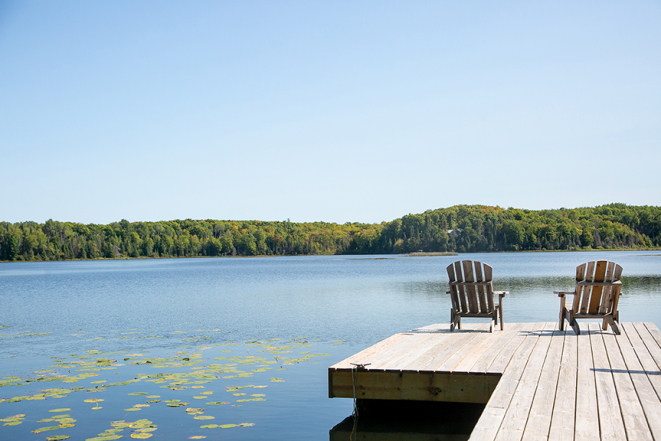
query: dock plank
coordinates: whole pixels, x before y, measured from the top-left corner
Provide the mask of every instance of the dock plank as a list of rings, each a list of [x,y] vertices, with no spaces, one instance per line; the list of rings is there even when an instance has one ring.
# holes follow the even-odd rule
[[[510,340],[507,344],[498,354],[498,356],[487,369],[487,373],[500,373],[505,372],[506,368],[512,359],[513,355],[517,352],[521,344],[533,333],[543,325],[542,323],[526,323],[522,329],[523,332],[518,333],[515,337]]]
[[[623,327],[635,353],[637,358],[641,365],[644,372],[656,393],[657,398],[661,399],[661,371],[647,349],[634,325],[630,323],[625,323]],[[657,437],[654,428],[650,422],[655,439],[661,440],[661,437]],[[655,418],[657,419],[661,417],[661,413]]]
[[[651,432],[646,419],[645,414],[637,393],[630,373],[624,360],[619,343],[624,345],[626,337],[620,338],[611,333],[602,332],[601,334],[605,345],[621,410],[626,433],[629,440],[643,440],[652,441],[653,439]]]
[[[370,369],[388,369],[392,366],[403,366],[426,352],[433,350],[434,346],[440,343],[435,333],[422,334],[421,333],[404,343],[404,346],[394,347],[390,350],[385,352],[380,356],[374,358],[371,365],[366,368]]]
[[[652,323],[648,322],[644,322],[642,325],[646,327],[648,331],[652,336],[659,346],[661,346],[661,331]]]
[[[352,369],[352,363],[369,363],[372,358],[396,344],[411,337],[412,334],[398,333],[385,339],[378,343],[365,349],[330,367],[330,369]]]
[[[517,330],[521,329],[522,324],[514,324],[505,331],[494,332],[489,339],[482,341],[479,345],[475,345],[470,351],[464,351],[461,360],[455,361],[450,361],[445,365],[439,366],[439,369],[447,369],[456,372],[473,372],[473,368],[477,362],[484,354],[497,348],[501,348],[509,342],[516,334]],[[451,368],[449,367],[453,364],[456,364]],[[486,367],[483,371],[486,372]]]
[[[449,358],[453,356],[453,354],[467,346],[470,348],[469,343],[477,339],[482,339],[487,337],[483,334],[470,334],[466,333],[456,337],[450,342],[446,342],[444,341],[440,343],[441,347],[426,354],[422,355],[404,367],[405,369],[412,370],[434,370],[434,367],[445,362]]]
[[[577,342],[578,336],[572,332],[565,331],[564,336],[562,355],[554,404],[552,413],[548,439],[551,441],[562,441],[574,439],[577,382],[578,348]]]
[[[651,332],[649,327],[643,323],[637,322],[632,324],[638,332],[650,355],[653,359],[657,366],[657,368],[661,368],[661,348],[658,341],[654,336],[655,333]]]
[[[661,402],[658,394],[651,380],[654,379],[661,380],[659,372],[652,372],[651,376],[642,364],[643,359],[647,365],[651,358],[642,344],[634,327],[627,324],[621,327],[622,336],[628,340],[617,339],[624,362],[629,373],[642,407],[652,435],[655,440],[661,440]]]
[[[470,368],[470,372],[475,373],[486,373],[496,358],[499,357],[505,358],[508,356],[500,354],[514,338],[519,335],[523,335],[522,332],[526,328],[526,324],[520,323],[512,324],[504,331],[499,339],[485,351],[481,355]]]
[[[523,440],[547,440],[549,436],[551,422],[555,401],[559,375],[561,364],[557,361],[562,359],[565,331],[556,330],[551,338],[550,344],[544,362],[532,403],[529,416],[525,428],[523,435]]]
[[[627,439],[622,412],[618,398],[612,371],[602,336],[600,325],[597,323],[588,323],[588,332],[592,349],[597,395],[597,405],[599,417],[599,423],[601,434],[601,440],[606,441],[619,441]]]
[[[574,440],[600,440],[599,414],[598,410],[596,382],[592,349],[590,338],[590,333],[588,331],[577,337],[578,356],[577,377],[576,408]]]
[[[546,323],[526,363],[519,382],[518,383],[508,407],[503,423],[495,439],[497,441],[512,441],[521,440],[528,420],[534,396],[540,381],[540,377],[550,344],[553,330],[554,324]]]
[[[390,363],[403,355],[404,354],[416,347],[417,344],[422,343],[435,334],[426,334],[420,333],[418,334],[406,334],[410,337],[401,341],[376,355],[368,361],[372,364],[366,368],[370,370],[386,369],[394,364]]]
[[[418,358],[424,358],[430,354],[437,353],[443,350],[447,346],[447,342],[439,340],[435,334],[428,334],[426,339],[416,347],[411,349],[408,353],[397,359],[393,359],[388,363],[400,365],[402,370],[409,370],[407,366],[414,363]]]

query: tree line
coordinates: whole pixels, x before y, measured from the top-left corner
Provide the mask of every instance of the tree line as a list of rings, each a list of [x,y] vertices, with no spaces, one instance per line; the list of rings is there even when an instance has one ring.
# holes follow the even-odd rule
[[[412,214],[382,224],[308,222],[300,223],[285,221],[264,222],[260,221],[182,220],[151,222],[131,222],[123,220],[105,225],[53,221],[8,223],[0,221],[0,261],[36,261],[111,258],[223,256],[352,254],[387,254],[416,252],[485,252],[539,250],[620,249],[645,249],[661,247],[661,207],[609,204],[604,206],[571,209],[531,210],[475,205],[461,205]]]

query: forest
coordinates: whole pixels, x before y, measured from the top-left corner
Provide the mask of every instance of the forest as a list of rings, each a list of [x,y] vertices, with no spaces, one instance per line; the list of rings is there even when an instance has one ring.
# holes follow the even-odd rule
[[[381,224],[272,221],[180,220],[149,222],[131,222],[123,220],[105,225],[64,222],[49,220],[44,223],[28,222],[0,222],[0,261],[46,261],[50,260],[230,256],[318,255],[333,254],[395,254],[415,252],[475,252],[620,249],[646,249],[661,248],[661,207],[609,204],[603,206],[569,209],[533,210],[476,205],[461,205],[411,214]]]

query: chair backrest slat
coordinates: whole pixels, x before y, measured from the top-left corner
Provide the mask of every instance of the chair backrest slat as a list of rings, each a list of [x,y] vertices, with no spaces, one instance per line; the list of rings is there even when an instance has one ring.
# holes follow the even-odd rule
[[[468,312],[467,304],[466,302],[464,285],[460,283],[457,287],[457,291],[459,298],[459,303],[461,307],[461,312]],[[461,262],[458,261],[454,263],[457,278],[456,282],[464,282],[462,271]]]
[[[485,289],[484,285],[477,285],[478,297],[481,312],[482,311],[489,311],[493,309],[488,307],[486,302],[485,293]],[[481,263],[476,261],[474,267],[475,265],[475,278],[477,282],[483,282],[484,280],[482,272],[482,267]]]
[[[487,304],[488,308],[488,312],[492,313],[495,309],[493,295],[493,287],[491,282],[493,281],[492,275],[493,271],[491,266],[487,264],[484,264],[484,274],[486,282],[490,282],[486,287]]]
[[[612,302],[612,297],[613,287],[607,285],[602,287],[601,300],[598,311],[599,314],[604,314],[608,311],[611,306]],[[604,279],[604,282],[613,282],[613,276],[615,263],[611,261],[612,262],[607,262],[607,267]]]
[[[599,312],[599,308],[601,304],[601,297],[603,290],[603,286],[599,285],[595,285],[597,286],[592,286],[592,290],[590,298],[589,309],[589,314],[596,314]],[[607,266],[607,261],[597,261],[593,282],[604,282]]]
[[[467,301],[469,308],[469,313],[478,313],[479,311],[475,285],[473,284],[475,281],[473,269],[473,262],[465,260],[462,264],[464,272],[464,281],[467,282],[465,286],[466,292]]]
[[[450,283],[450,291],[451,295],[450,295],[453,308],[456,310],[459,310],[459,304],[457,303],[458,297],[458,293],[457,286],[452,283],[456,281],[455,270],[454,265],[450,265],[447,267],[447,271]]]
[[[578,308],[574,310],[576,310],[583,314],[587,313],[590,295],[591,290],[591,286],[587,285],[583,285],[579,288],[577,285],[577,298],[575,299],[575,303],[580,302],[580,311]],[[594,261],[588,263],[584,275],[584,281],[589,282],[593,282],[594,272]]]

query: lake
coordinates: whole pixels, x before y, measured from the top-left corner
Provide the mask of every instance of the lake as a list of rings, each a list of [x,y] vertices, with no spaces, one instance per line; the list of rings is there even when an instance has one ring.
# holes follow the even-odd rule
[[[0,420],[0,439],[160,439],[328,439],[330,430],[353,412],[351,400],[327,399],[327,367],[392,334],[425,325],[450,322],[446,266],[458,259],[480,260],[494,266],[494,289],[510,291],[504,302],[506,322],[557,321],[560,300],[551,291],[572,288],[575,266],[590,260],[608,259],[623,266],[623,294],[619,306],[621,321],[651,321],[661,328],[661,251],[616,251],[612,252],[578,252],[467,254],[456,256],[307,256],[303,257],[123,260],[0,264]]]

